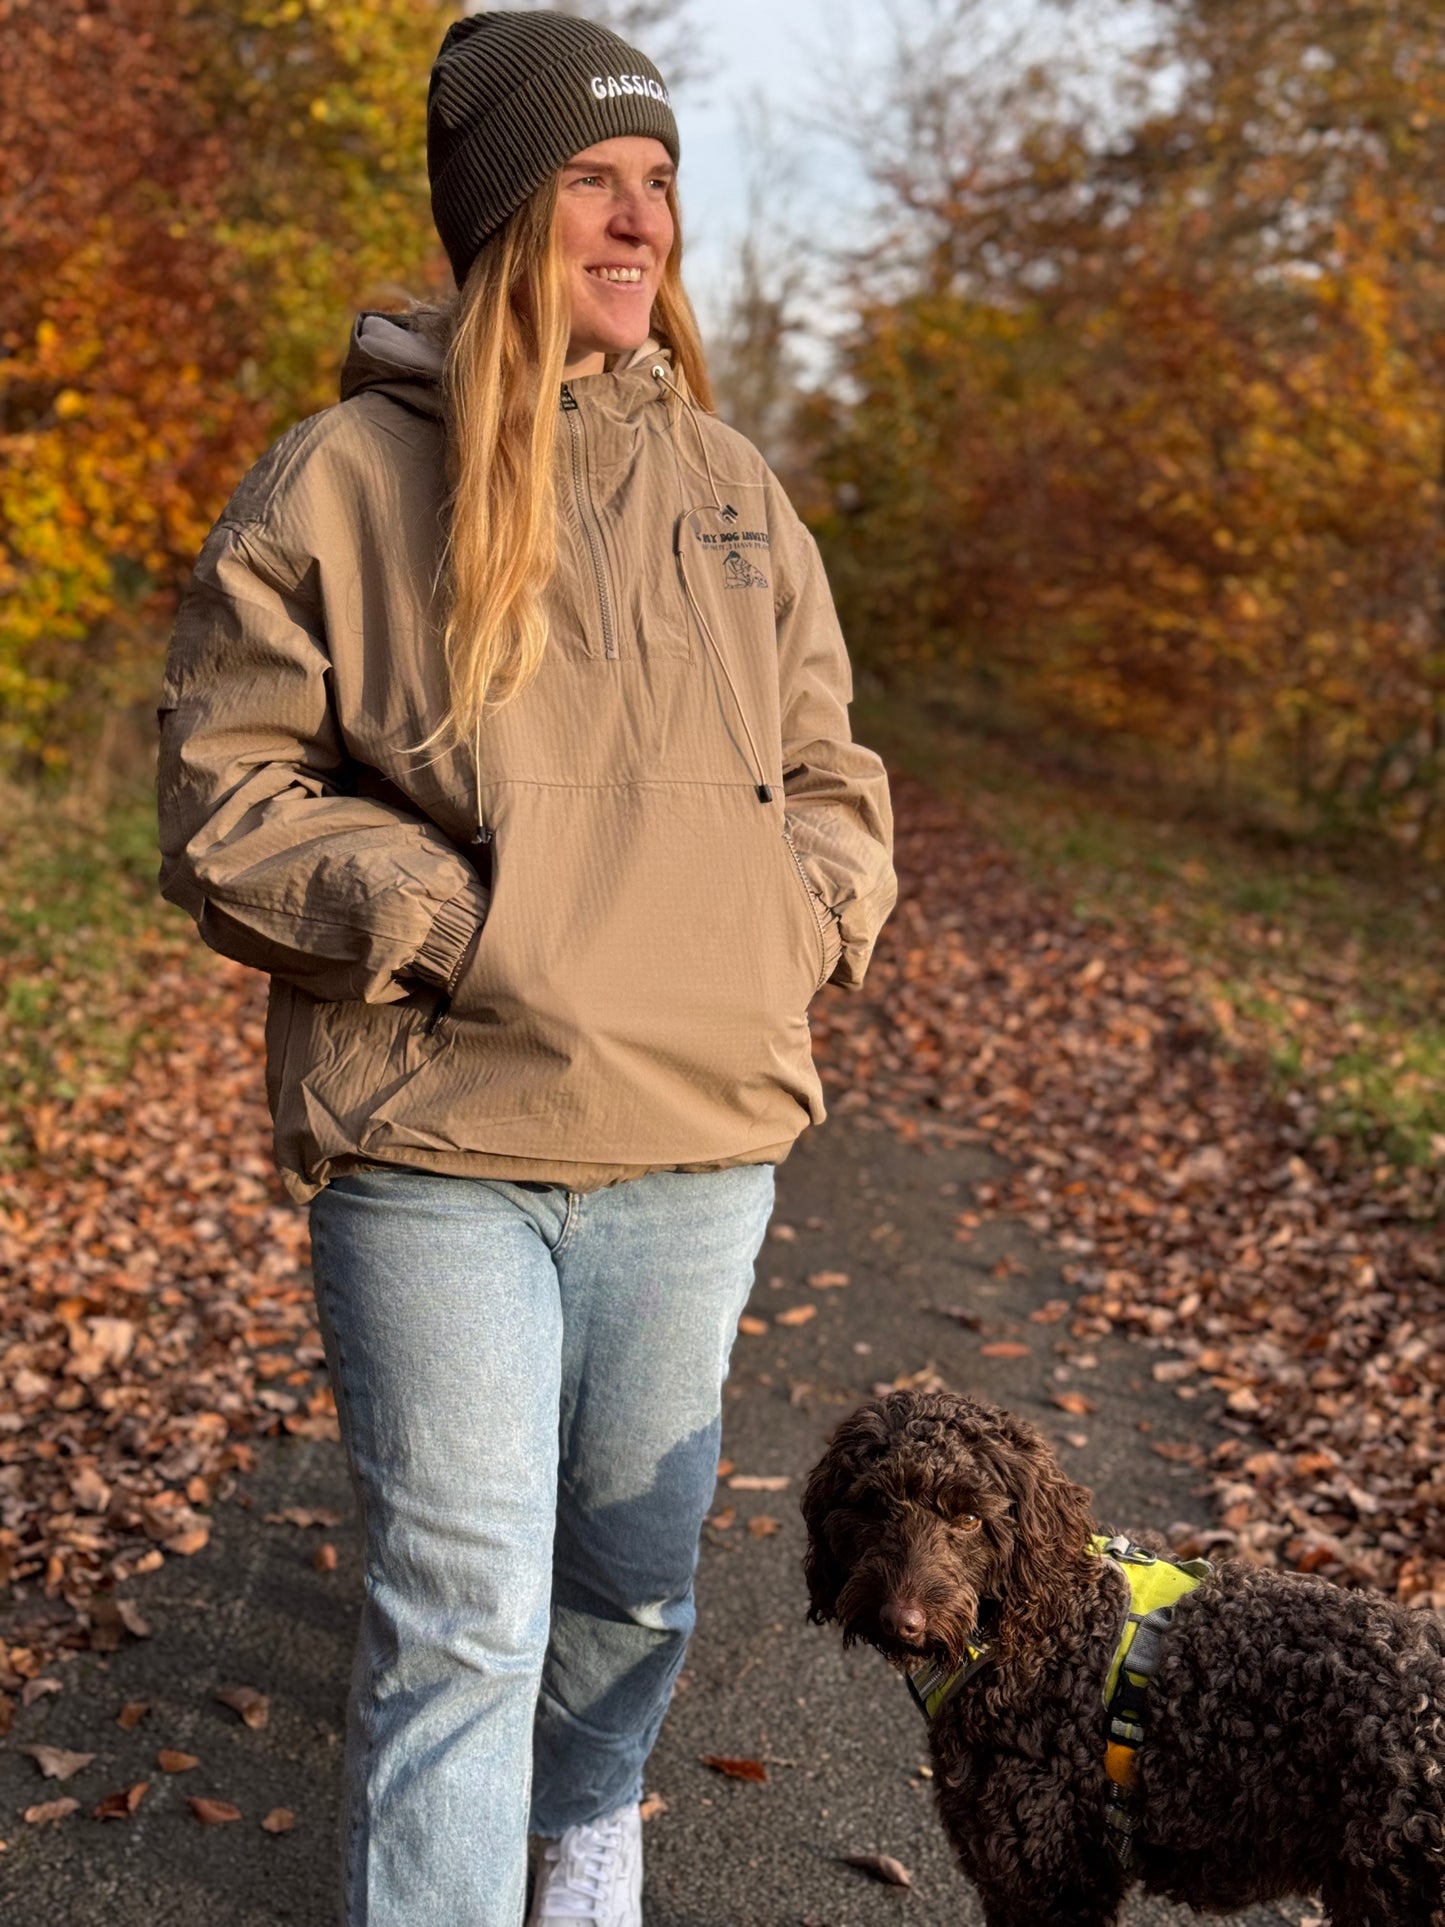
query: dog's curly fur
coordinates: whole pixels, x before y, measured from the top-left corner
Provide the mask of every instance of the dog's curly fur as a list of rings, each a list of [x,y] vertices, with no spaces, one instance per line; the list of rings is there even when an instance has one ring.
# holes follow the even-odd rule
[[[1128,1587],[1117,1569],[1091,1551],[1091,1493],[1067,1477],[1040,1432],[1003,1410],[950,1394],[895,1393],[864,1406],[836,1430],[803,1495],[812,1620],[838,1622],[846,1642],[865,1640],[902,1665],[940,1657],[959,1663],[982,1601],[992,1602],[995,1657],[949,1701],[930,1729],[938,1809],[964,1871],[980,1890],[989,1927],[1109,1927],[1129,1885],[1107,1827],[1103,1687],[1123,1621]],[[1321,1893],[1334,1927],[1445,1927],[1445,1630],[1435,1616],[1299,1575],[1226,1564],[1179,1603],[1148,1698],[1148,1723],[1132,1799],[1143,1834],[1136,1874],[1147,1889],[1210,1913],[1293,1895]]]

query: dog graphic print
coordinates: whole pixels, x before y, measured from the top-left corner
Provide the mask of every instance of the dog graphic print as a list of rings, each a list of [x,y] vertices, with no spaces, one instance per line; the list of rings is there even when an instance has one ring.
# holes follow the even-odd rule
[[[766,588],[769,580],[735,547],[726,556],[724,562],[724,585],[729,589]]]

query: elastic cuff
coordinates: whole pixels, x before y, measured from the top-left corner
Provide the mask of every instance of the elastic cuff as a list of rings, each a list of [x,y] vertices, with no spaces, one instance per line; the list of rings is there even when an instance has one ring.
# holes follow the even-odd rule
[[[478,934],[485,919],[489,902],[489,891],[479,883],[439,906],[428,934],[407,972],[450,993],[466,959],[472,941]]]

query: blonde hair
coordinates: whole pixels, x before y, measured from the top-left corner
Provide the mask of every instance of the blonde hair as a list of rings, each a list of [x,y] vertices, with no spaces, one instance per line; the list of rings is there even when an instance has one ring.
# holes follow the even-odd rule
[[[439,727],[419,746],[468,744],[484,713],[511,700],[527,686],[541,666],[548,639],[547,599],[557,564],[557,508],[554,483],[555,411],[569,343],[570,314],[555,227],[559,175],[539,190],[484,244],[458,293],[438,304],[414,304],[408,311],[419,331],[445,348],[442,391],[446,436],[449,523],[437,579],[449,702]],[[681,278],[682,235],[674,187],[667,188],[675,233],[653,306],[653,336],[672,351],[672,378],[691,401],[711,411],[715,405],[698,326]]]

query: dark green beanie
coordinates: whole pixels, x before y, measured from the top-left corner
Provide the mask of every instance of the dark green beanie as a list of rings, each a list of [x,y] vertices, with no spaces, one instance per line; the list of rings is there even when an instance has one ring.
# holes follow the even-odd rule
[[[460,287],[484,242],[573,155],[602,140],[622,136],[654,137],[678,160],[680,143],[666,87],[653,63],[611,31],[566,13],[503,11],[472,15],[450,25],[432,68],[428,96],[427,153],[434,221]]]

